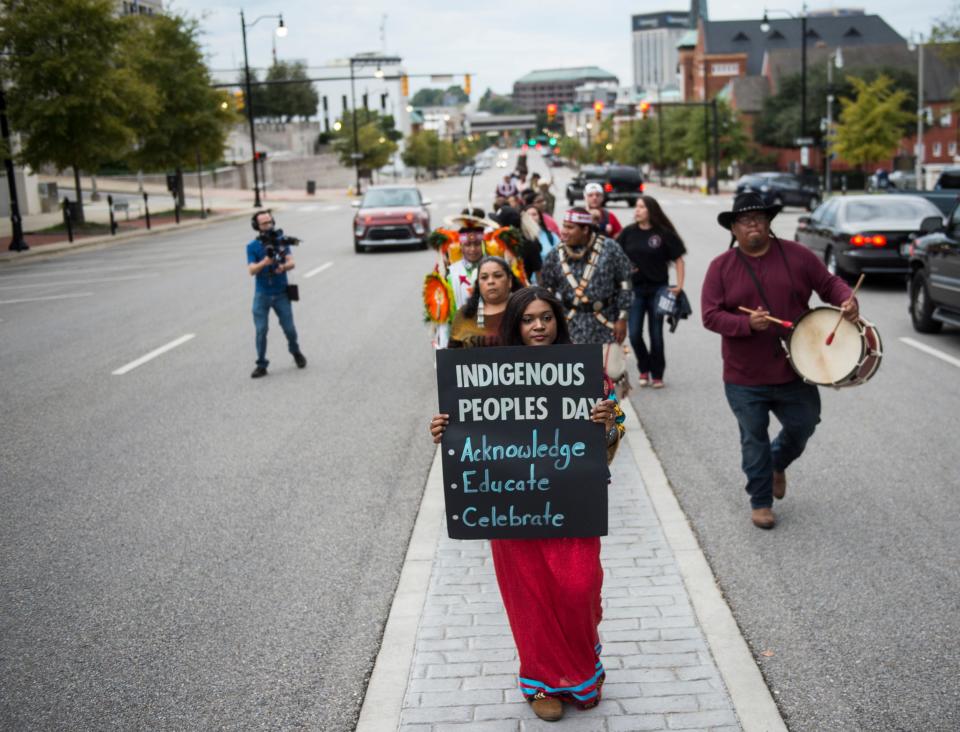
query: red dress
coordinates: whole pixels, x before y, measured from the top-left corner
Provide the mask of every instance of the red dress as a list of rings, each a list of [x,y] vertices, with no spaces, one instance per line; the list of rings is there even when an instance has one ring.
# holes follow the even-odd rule
[[[498,583],[520,658],[519,680],[521,691],[528,700],[541,696],[558,697],[586,710],[600,702],[600,691],[605,675],[599,656],[601,649],[598,632],[601,615],[601,590],[603,575],[600,559],[600,537],[582,538],[500,539],[491,541],[493,559]]]

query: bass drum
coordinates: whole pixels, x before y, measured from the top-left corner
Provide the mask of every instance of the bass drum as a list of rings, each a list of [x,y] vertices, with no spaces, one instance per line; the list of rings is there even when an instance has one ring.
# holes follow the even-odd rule
[[[809,310],[798,320],[784,344],[790,364],[799,376],[809,383],[837,388],[861,385],[873,377],[878,370],[882,359],[882,342],[877,327],[861,318],[856,324],[842,319],[831,344],[826,346],[826,340],[840,317],[840,309],[832,306],[824,306]]]

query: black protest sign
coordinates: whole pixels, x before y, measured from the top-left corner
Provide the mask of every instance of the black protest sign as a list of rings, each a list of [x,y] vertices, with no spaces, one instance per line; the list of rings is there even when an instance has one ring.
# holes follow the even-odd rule
[[[600,536],[607,534],[607,488],[606,435],[604,426],[590,421],[591,408],[604,397],[601,345],[556,345],[442,350],[437,352],[439,408],[451,417],[441,444],[448,534],[451,538],[467,539]]]

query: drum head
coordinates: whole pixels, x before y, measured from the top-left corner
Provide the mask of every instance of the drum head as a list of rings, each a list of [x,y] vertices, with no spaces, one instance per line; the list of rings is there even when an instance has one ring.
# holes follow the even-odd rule
[[[809,381],[822,385],[832,385],[842,381],[857,369],[863,357],[863,341],[858,327],[846,320],[841,321],[831,345],[826,346],[826,339],[836,324],[840,313],[839,309],[822,307],[808,311],[797,323],[789,341],[789,350],[792,364],[797,372]]]

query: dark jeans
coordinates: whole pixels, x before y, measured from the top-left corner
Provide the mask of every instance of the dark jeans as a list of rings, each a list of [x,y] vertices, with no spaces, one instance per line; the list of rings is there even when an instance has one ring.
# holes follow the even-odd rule
[[[659,288],[635,287],[633,303],[630,310],[628,323],[630,343],[635,355],[640,373],[648,373],[653,379],[663,379],[665,367],[665,356],[663,332],[664,316],[656,316],[656,293]],[[649,333],[650,347],[648,351],[643,339],[643,328],[645,317],[649,319]]]
[[[253,303],[253,317],[256,329],[257,365],[266,368],[270,362],[266,359],[268,324],[269,312],[271,308],[276,312],[281,327],[287,338],[290,354],[299,354],[298,338],[293,319],[292,306],[286,293],[272,294],[256,292]]]
[[[769,507],[773,504],[772,487],[773,471],[782,472],[800,456],[820,420],[821,403],[818,388],[799,379],[786,384],[763,386],[744,386],[726,383],[725,390],[727,400],[739,423],[742,457],[742,469],[748,480],[746,487],[753,508]],[[770,411],[781,421],[782,429],[774,440],[770,441],[768,431]]]

